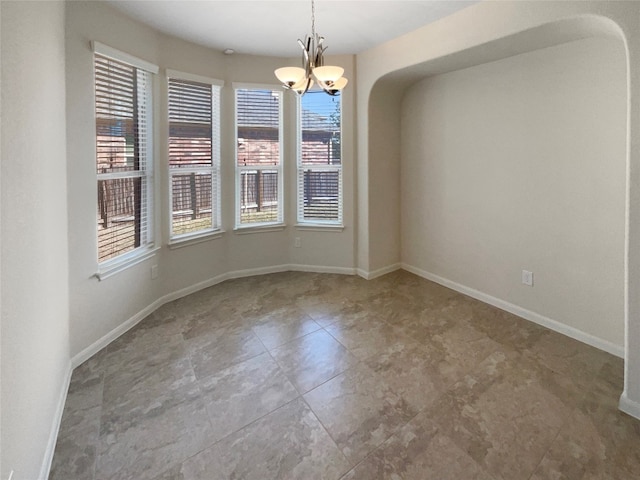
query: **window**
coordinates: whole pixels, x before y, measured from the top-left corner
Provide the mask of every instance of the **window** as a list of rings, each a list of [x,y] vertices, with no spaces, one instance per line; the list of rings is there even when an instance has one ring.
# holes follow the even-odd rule
[[[341,150],[341,97],[328,95],[321,91],[309,91],[299,99],[298,132],[297,195],[298,223],[342,225],[342,173]]]
[[[133,58],[125,54],[119,55],[108,47],[94,44],[95,56],[96,159],[98,196],[97,222],[98,238],[98,260],[100,264],[121,257],[125,254],[153,245],[153,233],[151,224],[152,212],[152,109],[152,74],[154,66],[145,69],[115,57]]]
[[[188,238],[220,229],[220,130],[219,125],[220,83],[214,80],[168,71],[169,161],[169,172],[171,207],[171,240]]]
[[[236,199],[237,203],[236,214],[236,227],[242,227],[283,223],[282,175],[282,91],[265,88],[236,88]]]

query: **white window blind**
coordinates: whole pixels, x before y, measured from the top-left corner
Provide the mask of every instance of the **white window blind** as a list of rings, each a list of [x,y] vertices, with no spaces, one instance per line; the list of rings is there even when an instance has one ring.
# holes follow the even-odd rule
[[[343,201],[342,186],[341,137],[341,97],[328,95],[321,91],[309,91],[299,99],[298,132],[297,193],[298,223],[330,224],[335,225],[342,224]]]
[[[220,87],[211,83],[170,77],[168,83],[169,145],[169,169],[171,200],[171,238],[177,239],[213,231],[220,229],[220,130],[219,126],[220,104]]]
[[[236,226],[240,227],[283,223],[282,197],[282,91],[259,88],[236,88],[236,181],[237,201]]]
[[[98,261],[102,263],[152,243],[151,215],[152,189],[151,175],[152,169],[151,135],[152,103],[152,75],[148,72],[112,58],[95,53],[96,146],[98,195],[97,227],[98,231]]]

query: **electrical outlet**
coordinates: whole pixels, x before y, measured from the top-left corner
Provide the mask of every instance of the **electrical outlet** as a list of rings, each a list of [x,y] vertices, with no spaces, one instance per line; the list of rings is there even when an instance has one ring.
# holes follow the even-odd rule
[[[522,270],[522,284],[529,286],[533,286],[533,272],[525,270]]]
[[[299,237],[295,237],[294,240],[294,247],[299,248],[301,247],[301,238]]]
[[[158,265],[152,265],[151,268],[151,279],[157,279],[159,275]]]

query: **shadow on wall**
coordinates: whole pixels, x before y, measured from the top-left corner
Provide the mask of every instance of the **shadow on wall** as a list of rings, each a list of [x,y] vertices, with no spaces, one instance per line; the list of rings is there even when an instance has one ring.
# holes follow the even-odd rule
[[[414,146],[407,146],[406,135],[404,96],[417,83],[434,76],[474,67],[479,67],[522,54],[530,53],[580,40],[598,39],[608,43],[616,54],[615,71],[611,74],[615,79],[617,107],[614,117],[614,125],[604,125],[606,141],[615,143],[612,153],[615,172],[620,174],[616,182],[616,209],[609,213],[618,219],[620,242],[609,248],[616,260],[615,296],[619,299],[614,315],[618,314],[612,321],[621,323],[615,327],[623,336],[624,305],[629,302],[624,291],[626,262],[624,242],[628,230],[624,201],[630,193],[626,191],[627,149],[627,48],[622,32],[616,23],[604,17],[586,15],[547,24],[446,56],[398,70],[381,77],[373,86],[369,98],[368,123],[368,149],[369,195],[366,201],[369,213],[368,230],[371,271],[381,270],[390,265],[400,265],[416,273],[421,268],[428,271],[424,266],[414,265],[415,258],[407,254],[406,246],[417,239],[409,235],[416,215],[420,217],[419,204],[429,200],[402,182],[407,179],[402,172],[409,161],[416,162],[415,157],[424,153]],[[550,316],[561,331],[565,320],[561,314],[539,308],[522,300],[521,295],[536,296],[537,305],[542,305],[549,300],[542,286],[513,296],[490,290],[474,283],[472,276],[465,276],[465,266],[461,262],[453,269],[462,272],[459,277],[445,278],[460,286],[469,287],[465,293],[476,290],[490,303],[491,298],[513,306],[528,311],[538,312],[537,317]],[[623,356],[622,342],[619,338],[608,339],[600,332],[573,326],[568,321],[568,330],[561,332]],[[599,178],[593,180],[594,199],[601,188]],[[599,277],[600,272],[591,271],[592,283]],[[585,128],[580,134],[588,135],[589,129]],[[529,131],[523,130],[520,134],[525,137]],[[495,138],[495,145],[500,144],[500,138]],[[562,161],[562,154],[558,151],[558,160]],[[570,275],[563,281],[572,282]],[[520,248],[527,250],[525,242]],[[450,238],[451,243],[460,239]]]

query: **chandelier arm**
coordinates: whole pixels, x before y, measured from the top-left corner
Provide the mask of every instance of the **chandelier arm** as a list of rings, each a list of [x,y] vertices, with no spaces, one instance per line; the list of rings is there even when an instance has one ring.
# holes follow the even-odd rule
[[[306,37],[307,44],[306,48],[304,44],[301,40],[298,40],[302,50],[302,63],[307,77],[310,77],[312,69],[311,63],[310,52],[310,38]]]
[[[313,67],[316,67],[323,66],[324,63],[323,58],[323,53],[326,49],[326,47],[323,47],[322,44],[324,40],[324,37],[317,36],[317,40],[314,53],[315,54],[314,63]]]
[[[314,66],[317,67],[324,66],[324,52],[326,51],[327,47],[322,47],[320,44],[317,48],[316,53],[316,61]],[[321,39],[323,40],[322,36]]]
[[[312,80],[310,76],[309,76],[306,83],[306,87],[305,87],[304,91],[303,91],[298,94],[301,96],[305,94],[309,89],[312,83]]]

